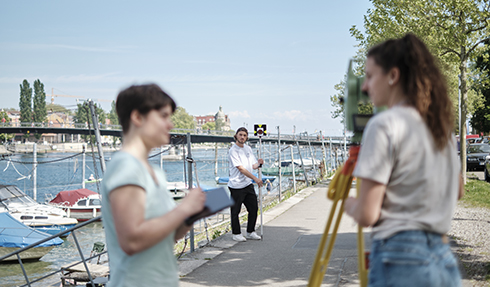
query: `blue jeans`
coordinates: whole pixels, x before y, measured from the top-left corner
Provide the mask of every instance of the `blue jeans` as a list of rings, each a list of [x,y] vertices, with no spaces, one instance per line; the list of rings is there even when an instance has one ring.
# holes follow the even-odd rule
[[[373,240],[370,256],[369,287],[392,286],[440,287],[461,287],[461,277],[459,272],[457,260],[452,253],[448,244],[443,242],[442,235],[419,230],[413,230],[400,232],[387,239],[377,240]]]

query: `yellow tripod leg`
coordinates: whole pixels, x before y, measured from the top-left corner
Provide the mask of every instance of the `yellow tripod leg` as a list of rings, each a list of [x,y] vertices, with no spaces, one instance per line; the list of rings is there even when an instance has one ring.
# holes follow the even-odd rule
[[[358,245],[358,265],[360,285],[362,287],[366,287],[368,283],[368,271],[366,267],[365,251],[364,244],[363,229],[361,225],[358,225],[357,241]],[[360,189],[360,179],[358,178],[356,183],[357,197],[359,197]]]
[[[327,194],[329,198],[333,199],[333,203],[324,233],[320,242],[314,264],[313,264],[308,285],[308,287],[319,287],[323,281],[324,275],[328,267],[329,260],[331,255],[336,238],[337,233],[344,210],[344,201],[348,194],[352,181],[352,177],[349,175],[345,175],[341,173],[337,173],[332,181]],[[342,200],[341,206],[338,212],[333,230],[329,237],[330,229],[339,200]],[[328,247],[325,249],[325,244]]]

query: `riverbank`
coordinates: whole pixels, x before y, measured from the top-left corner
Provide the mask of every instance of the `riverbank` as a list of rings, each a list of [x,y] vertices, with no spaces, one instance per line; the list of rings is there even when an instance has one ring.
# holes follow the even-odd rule
[[[37,153],[75,153],[82,152],[83,150],[84,143],[58,143],[54,144],[37,144],[36,149]],[[33,153],[33,143],[24,143],[22,144],[9,144],[8,146],[0,145],[0,154],[17,153]],[[119,149],[111,146],[103,146],[103,152],[109,152],[118,150]],[[85,144],[87,152],[92,150],[91,144]],[[98,152],[97,146],[94,146],[94,152]]]

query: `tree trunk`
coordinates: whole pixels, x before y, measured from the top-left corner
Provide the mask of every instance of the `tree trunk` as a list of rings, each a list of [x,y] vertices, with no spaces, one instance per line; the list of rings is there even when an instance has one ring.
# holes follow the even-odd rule
[[[460,147],[460,151],[461,169],[463,180],[463,184],[466,184],[466,171],[467,167],[466,150],[466,136],[467,128],[466,130],[467,107],[467,91],[466,66],[467,62],[466,47],[461,45],[461,50],[460,75],[460,86],[459,86],[461,98],[460,105],[461,112],[460,123]]]

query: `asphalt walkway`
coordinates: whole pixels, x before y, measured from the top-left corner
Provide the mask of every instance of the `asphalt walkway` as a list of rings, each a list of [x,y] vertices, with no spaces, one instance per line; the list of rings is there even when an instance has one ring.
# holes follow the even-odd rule
[[[304,189],[292,197],[264,213],[263,240],[250,240],[238,243],[231,239],[232,233],[228,233],[213,241],[207,246],[191,254],[187,254],[179,260],[180,287],[215,286],[269,286],[273,287],[306,286],[319,244],[333,203],[326,198],[328,180],[314,186]],[[322,286],[359,286],[357,266],[357,226],[351,218],[343,215],[338,232],[337,238],[323,282]],[[370,244],[369,229],[365,229],[365,243],[368,248]],[[246,225],[242,225],[242,235],[246,232]],[[351,189],[351,195],[355,194],[355,190]],[[260,225],[256,232],[260,235]],[[472,286],[465,282],[463,286]]]

